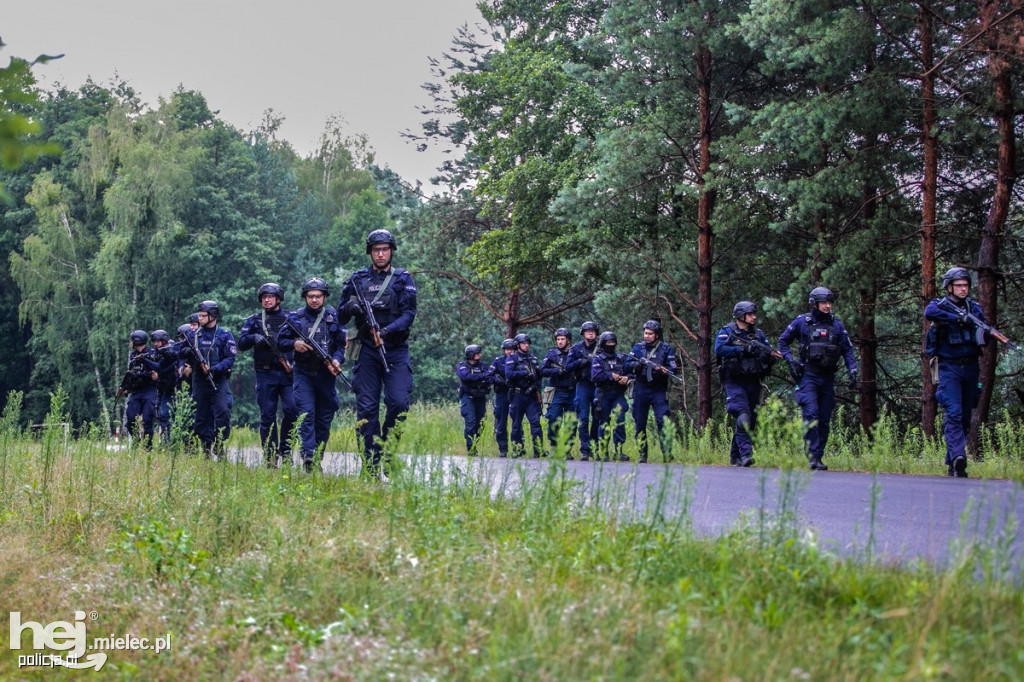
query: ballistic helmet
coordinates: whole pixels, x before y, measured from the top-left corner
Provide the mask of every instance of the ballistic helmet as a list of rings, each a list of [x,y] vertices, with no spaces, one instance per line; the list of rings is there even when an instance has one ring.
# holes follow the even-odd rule
[[[302,296],[305,297],[305,294],[312,290],[322,291],[325,298],[329,295],[329,288],[327,283],[323,278],[317,277],[311,277],[304,281],[301,290]]]
[[[474,356],[482,353],[482,346],[475,344],[471,344],[466,347],[464,354],[466,360],[471,360]]]
[[[162,329],[158,329],[151,334],[151,338],[153,342],[159,341],[163,341],[169,343],[170,339],[168,332]]]
[[[377,244],[386,243],[390,245],[392,252],[397,251],[397,243],[394,237],[388,230],[378,229],[369,233],[366,239],[366,253],[370,254],[373,246]]]
[[[187,333],[191,332],[191,327],[188,323],[178,326],[177,333],[180,339],[184,339]]]
[[[209,300],[201,302],[198,306],[197,312],[204,312],[214,319],[219,319],[220,313],[219,305],[215,301]]]
[[[571,340],[571,333],[568,329],[564,328],[557,328],[554,333],[554,337],[556,338],[563,335],[566,339]]]
[[[613,348],[617,343],[617,338],[615,333],[611,331],[604,331],[598,338],[598,347],[604,348],[610,344]]]
[[[147,333],[143,330],[136,330],[130,333],[130,341],[133,346],[143,345],[148,343],[149,337]]]
[[[520,333],[513,338],[514,342],[517,346],[522,343],[531,343],[531,340],[528,334],[524,333]]]
[[[655,333],[659,339],[662,337],[663,331],[662,325],[660,321],[655,319],[650,319],[645,322],[642,329],[649,329],[655,332]]]
[[[189,322],[195,324],[199,323],[198,322],[198,313],[192,313],[189,317]]]
[[[965,268],[959,267],[955,267],[948,270],[943,276],[942,285],[944,290],[948,291],[948,287],[956,280],[965,279],[970,285],[971,281],[971,277],[969,271]]]
[[[834,293],[826,287],[816,287],[810,292],[808,304],[811,306],[815,306],[819,303],[824,302],[834,303],[835,299]]]
[[[599,330],[598,325],[591,321],[585,321],[581,326],[580,331],[581,335],[587,331],[593,331],[598,334]]]
[[[261,302],[263,295],[270,294],[277,297],[279,303],[283,303],[284,299],[284,292],[282,287],[275,283],[266,283],[259,287],[257,294],[257,300]]]
[[[757,305],[750,301],[741,301],[736,303],[733,309],[732,316],[735,319],[742,319],[745,315],[757,313]]]
[[[513,350],[516,348],[516,344],[515,340],[511,339],[505,339],[501,345],[502,350],[509,350],[509,349]]]

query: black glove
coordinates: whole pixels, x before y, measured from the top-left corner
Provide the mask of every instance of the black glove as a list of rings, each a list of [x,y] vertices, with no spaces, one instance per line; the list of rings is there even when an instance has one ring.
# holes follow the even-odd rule
[[[254,341],[254,345],[259,346],[269,346],[267,338],[263,335],[258,333],[252,335]]]
[[[795,360],[789,360],[789,370],[794,383],[799,383],[804,373],[804,365]]]
[[[758,354],[758,349],[752,344],[746,344],[743,348],[742,352],[744,356],[752,357],[756,357]]]
[[[848,379],[849,379],[848,384],[851,391],[857,391],[859,387],[859,376],[857,371],[850,371]]]
[[[362,306],[360,304],[356,299],[352,298],[344,304],[343,311],[350,316],[362,316],[363,312]]]

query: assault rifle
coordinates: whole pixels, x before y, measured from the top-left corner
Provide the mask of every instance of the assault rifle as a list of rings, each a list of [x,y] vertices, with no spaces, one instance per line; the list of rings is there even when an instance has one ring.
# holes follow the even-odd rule
[[[199,350],[197,337],[198,330],[190,337],[187,333],[184,340],[199,366],[200,372],[205,378],[214,392],[218,390],[212,375],[210,366],[203,358]]]
[[[283,354],[277,346],[276,340],[265,336],[266,343],[270,348],[275,356],[277,361],[282,367],[288,375],[292,375],[293,368],[292,364]],[[269,331],[265,327],[263,331]]]
[[[741,345],[759,350],[762,355],[767,354],[776,360],[782,360],[783,356],[781,352],[773,348],[768,344],[763,343],[756,339],[752,339],[744,340],[737,337]]]
[[[154,350],[150,349],[142,353],[138,354],[132,358],[116,392],[115,397],[115,403],[123,397],[135,390],[136,380],[143,377],[150,372],[142,364],[142,360],[149,356],[154,355]]]
[[[351,391],[352,385],[344,375],[336,364],[334,358],[321,346],[308,335],[296,326],[290,319],[286,318],[285,323],[303,343],[310,347],[332,375],[336,377],[340,377],[346,385]]]
[[[971,312],[969,298],[964,309],[961,309],[946,297],[939,300],[938,306],[955,315],[960,318],[970,322],[978,329],[987,333],[1001,343],[1005,345],[1011,350],[1020,354],[1024,355],[1024,350],[1021,349],[1004,334]]]
[[[352,287],[358,302],[363,309],[366,324],[370,330],[372,340],[374,345],[378,351],[384,368],[385,373],[389,373],[386,351],[384,347],[384,342],[380,335],[381,328],[375,317],[372,306],[361,291],[358,285],[354,280],[350,279]]]
[[[652,370],[663,373],[681,383],[685,383],[684,379],[680,376],[671,372],[664,366],[656,363],[646,357],[642,356],[636,359],[640,365],[649,366]]]

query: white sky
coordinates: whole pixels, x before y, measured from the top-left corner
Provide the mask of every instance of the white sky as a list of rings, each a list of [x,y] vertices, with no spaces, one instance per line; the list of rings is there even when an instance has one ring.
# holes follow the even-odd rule
[[[458,27],[481,20],[473,0],[286,0],[273,3],[262,0],[25,0],[6,4],[0,16],[0,37],[6,45],[0,52],[0,64],[6,65],[12,55],[30,60],[41,54],[66,54],[63,58],[32,69],[42,87],[58,81],[76,89],[89,77],[106,86],[115,74],[130,83],[146,102],[155,105],[159,97],[168,97],[179,85],[201,92],[221,118],[245,131],[258,125],[267,108],[286,118],[279,134],[305,156],[316,146],[330,116],[339,116],[348,123],[348,134],[366,133],[380,165],[388,165],[408,181],[427,181],[444,157],[437,151],[419,152],[399,134],[406,129],[419,132],[423,117],[415,108],[430,102],[420,86],[431,79],[428,57],[438,57],[449,49]]]

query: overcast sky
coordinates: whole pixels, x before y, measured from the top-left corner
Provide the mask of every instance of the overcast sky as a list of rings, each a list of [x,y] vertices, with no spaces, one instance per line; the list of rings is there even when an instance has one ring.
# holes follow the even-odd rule
[[[57,81],[77,89],[88,77],[105,86],[115,74],[130,83],[147,103],[155,104],[158,97],[168,97],[179,85],[201,92],[222,119],[246,131],[258,125],[267,108],[286,118],[279,134],[305,155],[315,147],[329,117],[337,115],[347,121],[349,133],[366,133],[377,154],[377,163],[389,166],[406,179],[426,181],[441,160],[440,153],[420,153],[399,135],[405,129],[418,131],[422,116],[415,107],[430,102],[420,86],[431,78],[428,59],[448,50],[458,27],[481,20],[473,0],[287,0],[269,3],[265,0],[22,0],[4,3],[0,24],[0,37],[6,45],[0,53],[0,64],[6,65],[12,55],[31,60],[40,54],[66,54],[62,59],[32,69],[41,86]]]

